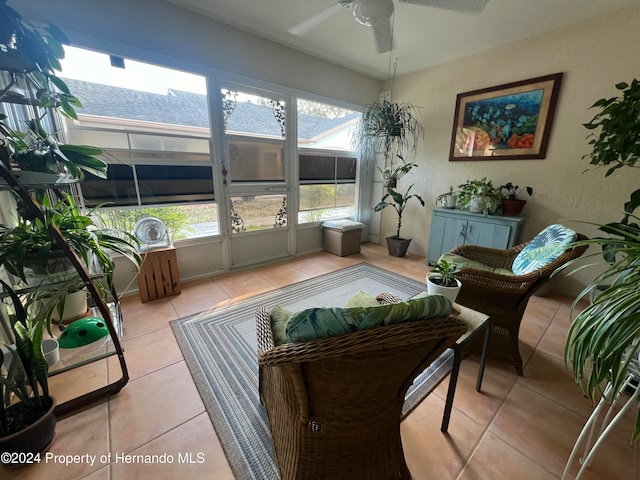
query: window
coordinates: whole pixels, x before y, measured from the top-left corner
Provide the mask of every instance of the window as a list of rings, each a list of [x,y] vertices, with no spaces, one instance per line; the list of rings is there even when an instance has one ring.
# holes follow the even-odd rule
[[[230,169],[230,177],[232,182],[284,182],[284,146],[283,142],[278,142],[270,143],[264,140],[247,140],[229,137],[228,142]]]
[[[299,99],[298,104],[298,137],[299,205],[298,222],[303,223],[320,221],[332,218],[355,216],[356,180],[358,158],[351,150],[350,140],[352,131],[359,118],[359,113],[331,105]]]
[[[190,238],[219,233],[214,191],[214,173],[210,147],[210,134],[205,77],[125,59],[125,69],[111,67],[108,55],[67,47],[62,76],[70,88],[82,101],[83,108],[78,109],[78,121],[68,121],[67,136],[70,143],[94,145],[105,149],[104,159],[109,163],[107,180],[88,174],[81,185],[86,207],[107,204],[100,210],[107,225],[130,231],[137,220],[145,216],[156,216],[168,225],[173,239]]]
[[[285,104],[283,100],[262,91],[258,93],[235,88],[222,88],[225,129],[229,163],[229,178],[231,182],[285,182],[284,146],[285,142]]]
[[[318,154],[299,154],[299,161],[300,191],[299,223],[325,220],[329,218],[341,217],[354,215],[356,172],[357,157],[333,156]]]

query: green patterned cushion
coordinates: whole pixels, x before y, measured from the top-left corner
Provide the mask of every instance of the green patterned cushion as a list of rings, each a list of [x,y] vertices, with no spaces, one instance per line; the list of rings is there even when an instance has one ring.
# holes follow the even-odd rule
[[[499,268],[495,268],[477,261],[472,260],[456,254],[450,253],[446,253],[441,256],[439,260],[445,260],[450,263],[457,264],[461,264],[463,268],[469,268],[486,271],[490,272],[509,276],[513,276],[515,274],[513,272],[507,269]]]
[[[274,346],[281,345],[288,342],[285,333],[286,324],[293,312],[285,309],[282,307],[277,305],[273,307],[270,313],[271,321],[271,328],[274,342]]]
[[[376,307],[380,305],[378,301],[373,297],[365,292],[364,293],[361,289],[357,294],[348,301],[346,306],[350,308],[355,307]]]
[[[512,267],[513,272],[517,275],[523,275],[534,271],[550,263],[560,257],[567,249],[570,244],[575,241],[577,236],[576,232],[557,223],[546,228],[535,237],[518,255],[514,260]]]
[[[343,308],[339,307],[319,308],[311,308],[295,313],[289,318],[285,331],[288,342],[298,342],[320,338],[335,336],[362,330],[427,318],[435,318],[449,315],[452,310],[452,304],[446,297],[439,295],[433,295],[428,297],[408,300],[404,302],[373,307],[363,307]]]

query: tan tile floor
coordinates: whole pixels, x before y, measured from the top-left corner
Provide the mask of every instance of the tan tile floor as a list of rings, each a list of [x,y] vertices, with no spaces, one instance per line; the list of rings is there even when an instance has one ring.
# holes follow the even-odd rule
[[[8,470],[0,467],[0,479],[116,480],[127,479],[232,479],[233,475],[169,326],[171,320],[364,261],[422,281],[427,271],[423,257],[411,255],[400,259],[389,257],[383,247],[365,243],[360,254],[342,258],[322,252],[267,266],[217,276],[183,284],[181,295],[142,304],[136,296],[123,298],[125,355],[131,379],[122,391],[108,400],[59,421],[56,437],[48,452],[57,455],[97,455],[94,465],[81,458],[69,465],[54,463],[54,459],[27,468]],[[478,364],[476,357],[463,360],[448,435],[439,431],[448,383],[447,378],[412,413],[401,425],[407,462],[415,480],[550,480],[559,479],[572,446],[591,409],[564,368],[562,353],[569,323],[570,297],[551,294],[545,297],[533,297],[524,318],[520,335],[525,365],[523,377],[517,377],[513,369],[490,361],[487,366],[481,394],[474,390]],[[630,417],[613,432],[599,453],[585,480],[640,480],[639,449],[629,444],[632,421]],[[60,402],[72,397],[88,385],[90,390],[108,378],[111,382],[120,375],[117,362],[113,358],[52,378],[52,390]],[[116,454],[173,455],[173,464],[105,464],[110,451],[114,458]],[[192,463],[177,463],[178,454],[190,454]]]

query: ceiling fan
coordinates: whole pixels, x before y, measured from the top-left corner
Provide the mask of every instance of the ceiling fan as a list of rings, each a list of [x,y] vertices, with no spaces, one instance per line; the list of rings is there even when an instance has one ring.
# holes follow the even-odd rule
[[[293,35],[302,35],[315,28],[334,15],[345,9],[351,9],[355,20],[362,25],[372,27],[378,53],[388,52],[392,47],[392,36],[391,17],[394,12],[393,0],[339,0],[338,2],[312,17],[288,30]],[[483,10],[489,0],[398,0],[403,3],[434,7],[474,14],[478,13]]]

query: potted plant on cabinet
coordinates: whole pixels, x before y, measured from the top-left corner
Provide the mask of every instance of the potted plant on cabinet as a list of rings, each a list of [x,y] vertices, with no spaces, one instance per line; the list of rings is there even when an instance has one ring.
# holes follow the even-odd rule
[[[494,214],[500,209],[502,202],[502,195],[499,189],[493,186],[492,181],[485,178],[478,180],[467,180],[467,182],[458,186],[458,196],[457,203],[460,209],[469,209],[471,212],[478,213],[482,212],[485,216],[489,214]]]
[[[3,464],[7,465],[24,463],[30,458],[19,454],[37,454],[45,449],[51,442],[55,434],[56,417],[54,413],[55,401],[49,394],[48,383],[48,365],[42,350],[42,338],[47,318],[40,312],[34,313],[25,307],[14,290],[0,279],[3,295],[7,295],[13,310],[10,321],[11,329],[15,342],[10,365],[0,373],[0,452],[3,456]],[[4,360],[4,354],[0,350],[0,366]],[[14,395],[20,402],[11,404]]]
[[[396,235],[388,237],[386,239],[389,255],[399,257],[405,256],[410,243],[412,239],[404,239],[400,236],[400,232],[402,224],[402,216],[409,200],[415,198],[423,206],[425,205],[424,201],[419,194],[410,194],[413,185],[410,185],[404,194],[400,193],[389,187],[382,199],[373,209],[377,212],[381,211],[388,207],[394,208],[397,214],[397,228]]]
[[[637,289],[640,282],[640,218],[633,213],[640,204],[640,188],[631,193],[630,200],[624,204],[624,215],[621,221],[597,225],[600,231],[611,236],[587,240],[581,243],[600,246],[604,253],[594,252],[587,256],[596,259],[605,259],[605,269],[577,296],[572,309],[572,318],[579,301],[589,295],[593,297],[589,305],[574,316],[565,347],[565,363],[573,369],[574,376],[582,391],[595,403],[603,395],[610,403],[624,387],[631,363],[637,360],[640,349],[640,294]],[[598,133],[592,133],[588,136],[592,151],[584,157],[590,158],[590,164],[599,167],[607,167],[605,178],[624,166],[635,167],[640,157],[640,127],[638,123],[638,112],[640,108],[640,82],[636,78],[629,84],[622,82],[615,87],[622,92],[621,96],[598,100],[592,107],[601,109],[585,127],[590,130],[600,129]],[[640,436],[640,411],[638,411],[632,441],[636,442]],[[611,394],[605,395],[603,388],[609,382],[611,386]],[[602,270],[603,262],[593,262]],[[578,266],[572,273],[585,266]]]
[[[436,203],[441,205],[442,207],[451,209],[456,208],[457,196],[454,192],[454,187],[451,185],[449,191],[441,194],[436,198]]]
[[[504,215],[519,215],[528,201],[518,198],[524,189],[530,198],[533,194],[533,188],[528,186],[522,188],[509,182],[508,183],[500,187],[500,191],[504,192],[502,200],[502,210]]]
[[[428,271],[426,278],[427,288],[428,294],[437,294],[446,296],[454,304],[462,285],[455,275],[460,271],[461,266],[447,261],[441,258],[429,273]]]

